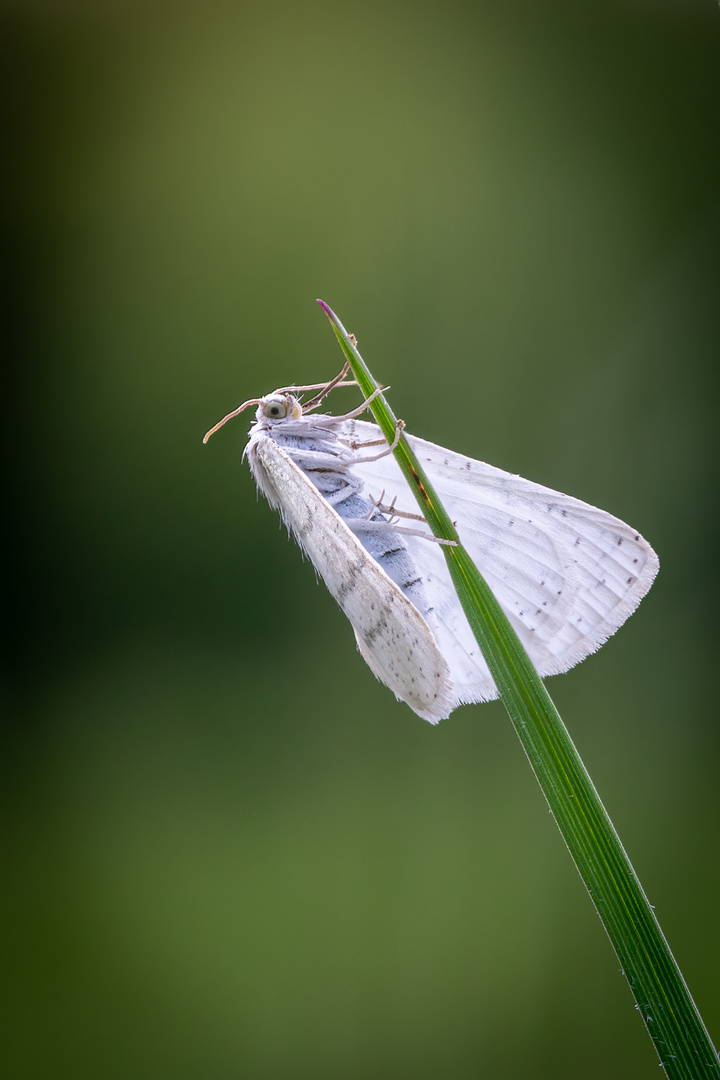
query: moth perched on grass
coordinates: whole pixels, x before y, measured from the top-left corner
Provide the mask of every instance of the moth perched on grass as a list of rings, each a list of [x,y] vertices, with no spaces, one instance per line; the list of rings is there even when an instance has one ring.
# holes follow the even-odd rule
[[[204,441],[229,419],[255,404],[256,417],[244,452],[257,485],[311,561],[353,626],[359,650],[375,675],[420,716],[435,724],[459,705],[494,699],[498,691],[458,600],[439,541],[422,524],[411,490],[378,426],[357,419],[370,403],[340,416],[313,413],[332,389],[343,385],[347,367],[330,383],[287,387],[245,402],[206,433]],[[410,435],[405,436],[455,524],[461,541],[492,590],[541,677],[564,672],[598,649],[627,619],[650,588],[659,567],[657,556],[641,535],[614,516],[571,497]],[[304,405],[297,395],[310,389],[321,391]]]

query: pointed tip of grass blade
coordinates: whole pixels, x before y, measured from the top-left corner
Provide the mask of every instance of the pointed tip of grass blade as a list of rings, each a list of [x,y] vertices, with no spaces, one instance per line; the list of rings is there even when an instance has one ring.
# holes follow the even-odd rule
[[[349,347],[356,353],[356,347],[357,343],[353,335],[348,334],[340,320],[328,304],[318,297],[316,302],[320,305],[327,316],[338,338],[343,344],[343,348]],[[356,358],[359,359],[359,353]]]

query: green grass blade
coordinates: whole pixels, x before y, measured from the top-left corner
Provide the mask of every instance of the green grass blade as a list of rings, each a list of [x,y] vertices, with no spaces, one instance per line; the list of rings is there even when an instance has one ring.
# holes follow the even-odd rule
[[[720,1080],[720,1061],[663,934],[610,819],[558,713],[522,645],[495,598],[463,546],[442,546],[455,588],[518,735],[577,868],[615,950],[666,1074],[673,1080]],[[435,536],[458,541],[456,530],[404,436],[393,452]],[[365,398],[379,388],[353,342],[331,309],[320,300]],[[384,396],[380,394],[369,406],[388,443],[395,437],[397,421]]]

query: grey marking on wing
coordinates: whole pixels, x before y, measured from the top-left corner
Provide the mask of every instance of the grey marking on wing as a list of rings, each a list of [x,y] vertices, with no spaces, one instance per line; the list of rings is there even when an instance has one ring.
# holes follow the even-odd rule
[[[345,568],[345,576],[337,590],[337,595],[338,603],[342,601],[352,592],[357,588],[359,575],[363,568],[363,563],[359,561],[357,562],[348,564]]]

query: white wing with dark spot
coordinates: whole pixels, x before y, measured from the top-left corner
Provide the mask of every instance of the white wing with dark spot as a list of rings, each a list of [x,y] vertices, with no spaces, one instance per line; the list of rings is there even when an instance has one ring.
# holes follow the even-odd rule
[[[323,395],[303,406],[286,388],[242,404],[207,433],[205,440],[229,419],[255,403],[258,407],[245,452],[256,482],[311,561],[354,628],[359,650],[375,675],[420,716],[434,723],[447,716],[457,705],[496,698],[497,689],[454,590],[442,547],[403,516],[417,517],[417,502],[393,455],[376,447],[386,445],[379,426],[353,419],[365,406],[343,417],[309,414]],[[641,535],[614,516],[574,498],[413,436],[406,436],[459,533],[460,539],[501,605],[541,677],[566,671],[601,646],[628,619],[650,587],[659,567],[657,556]]]
[[[639,533],[614,516],[574,498],[412,436],[406,436],[459,533],[460,539],[501,605],[541,676],[564,672],[598,649],[631,615],[652,584],[659,566],[656,554]],[[498,694],[455,594],[440,545],[410,535],[404,540],[423,573],[424,584],[438,621],[428,618],[440,648],[450,667],[455,703],[486,700]],[[353,471],[363,478],[368,493],[389,503],[395,498],[397,510],[417,513],[418,505],[395,459],[390,455],[373,462],[353,465]],[[343,437],[363,441],[379,437],[380,429],[374,424],[348,420]]]

